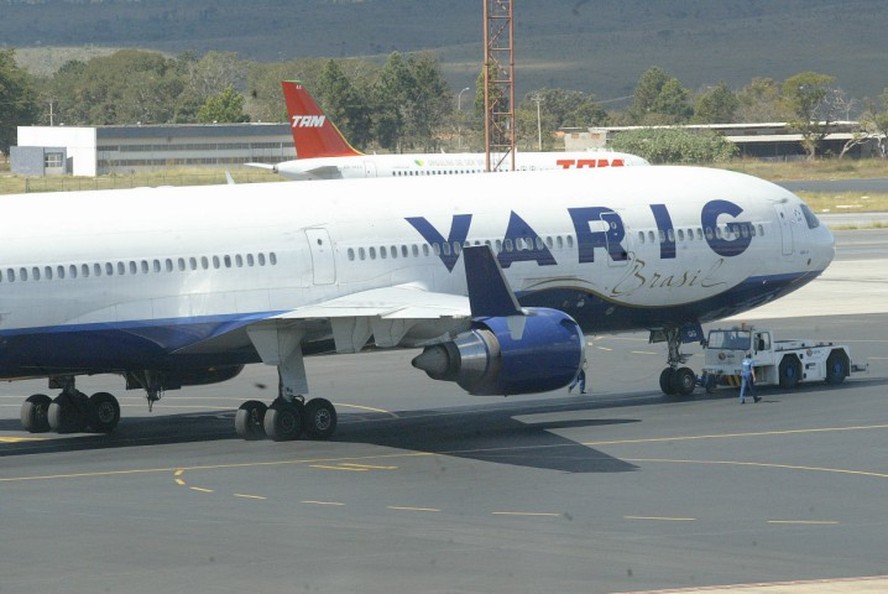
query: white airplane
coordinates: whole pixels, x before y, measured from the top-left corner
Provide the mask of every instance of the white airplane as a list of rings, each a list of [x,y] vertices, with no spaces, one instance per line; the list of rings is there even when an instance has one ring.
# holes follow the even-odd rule
[[[0,380],[46,377],[59,395],[32,394],[22,405],[21,420],[27,431],[112,431],[121,413],[115,396],[102,392],[88,397],[75,388],[77,375],[119,374],[129,388],[144,388],[150,405],[167,390],[231,379],[246,364],[261,362],[278,367],[279,395],[271,405],[246,401],[236,413],[236,432],[244,438],[328,438],[336,428],[336,409],[328,399],[310,397],[302,356],[323,352],[352,353],[372,348],[423,347],[412,364],[435,379],[450,380],[476,395],[539,393],[564,387],[576,376],[584,358],[584,334],[649,329],[653,340],[668,341],[668,358],[659,382],[666,393],[690,393],[696,380],[679,350],[682,343],[701,339],[701,323],[743,312],[795,290],[819,275],[834,257],[834,238],[799,198],[777,185],[736,172],[690,167],[608,168],[593,171],[486,174],[426,178],[154,188],[2,196],[4,236],[0,259]]]
[[[467,174],[482,172],[486,170],[486,156],[482,153],[452,153],[367,155],[353,148],[334,124],[323,112],[302,84],[297,81],[281,81],[288,112],[298,159],[272,165],[251,162],[246,165],[272,170],[285,177],[298,180]],[[569,152],[516,152],[516,170],[580,169],[627,166],[650,165],[643,158],[630,154],[611,151]]]

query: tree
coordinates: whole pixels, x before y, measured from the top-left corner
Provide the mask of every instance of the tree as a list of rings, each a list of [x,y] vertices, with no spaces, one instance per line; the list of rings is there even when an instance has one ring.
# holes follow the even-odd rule
[[[739,121],[754,123],[759,122],[781,122],[788,118],[780,101],[780,87],[774,79],[758,77],[752,79],[750,83],[738,92],[737,97],[739,104],[736,114]]]
[[[698,96],[695,104],[693,122],[704,124],[731,123],[735,121],[735,114],[740,104],[736,95],[730,90],[725,82],[721,82]]]
[[[199,109],[197,116],[200,123],[233,123],[249,121],[249,117],[243,113],[244,97],[232,88],[232,87],[228,87],[219,94],[209,98],[203,106]]]
[[[810,159],[814,158],[823,139],[828,132],[831,122],[834,118],[833,110],[827,100],[831,93],[830,86],[835,77],[808,71],[797,74],[785,80],[782,87],[782,99],[787,109],[793,116],[789,122],[790,127],[800,132],[802,136],[801,144]]]
[[[436,58],[429,54],[412,55],[405,61],[398,52],[394,52],[388,58],[372,88],[372,104],[375,115],[373,123],[374,136],[383,148],[400,151],[406,149],[419,148],[429,150],[438,145],[434,132],[443,124],[445,116],[452,108],[452,95],[448,90]]]
[[[393,52],[388,58],[373,88],[373,104],[375,116],[373,123],[373,132],[377,141],[383,148],[400,151],[403,146],[404,134],[410,106],[409,101],[410,73],[406,63],[398,52]]]
[[[608,145],[615,150],[627,152],[641,156],[654,164],[671,163],[704,163],[726,161],[735,156],[738,150],[737,146],[713,131],[696,131],[680,128],[665,128],[659,127],[624,131],[618,134]]]
[[[564,127],[585,127],[603,125],[607,120],[607,113],[596,103],[592,95],[576,90],[543,88],[526,94],[516,110],[517,137],[519,145],[536,150],[538,143],[550,149],[553,143],[553,133]],[[543,137],[538,139],[538,134]]]
[[[14,50],[0,50],[0,152],[9,154],[9,147],[16,143],[17,127],[33,124],[37,119],[39,112],[36,92],[31,78],[26,72],[16,66],[14,58]]]
[[[162,54],[137,50],[121,50],[110,55],[93,58],[87,62],[71,61],[62,66],[47,84],[47,92],[53,100],[56,121],[70,125],[99,125],[149,123],[166,123],[173,120],[177,103],[184,90],[184,83],[176,60],[166,58]]]
[[[370,113],[365,94],[359,92],[345,75],[337,62],[333,60],[328,60],[318,78],[315,94],[324,112],[339,129],[350,143],[361,149],[365,148],[371,139],[371,126]]]
[[[633,96],[633,102],[627,113],[630,123],[638,125],[662,125],[688,122],[693,112],[690,102],[690,92],[680,84],[677,78],[670,76],[660,68],[655,66],[646,71],[640,78]]]
[[[841,158],[853,147],[866,142],[875,142],[881,159],[888,158],[888,88],[886,88],[880,96],[880,104],[869,101],[867,106],[859,121],[859,129],[855,131],[851,139],[845,144],[840,155]]]
[[[435,132],[442,127],[453,108],[452,95],[441,72],[440,64],[434,54],[429,53],[411,54],[408,60],[408,66],[412,80],[412,91],[409,95],[412,104],[408,121],[408,138],[412,144],[430,150],[437,148],[439,142]]]

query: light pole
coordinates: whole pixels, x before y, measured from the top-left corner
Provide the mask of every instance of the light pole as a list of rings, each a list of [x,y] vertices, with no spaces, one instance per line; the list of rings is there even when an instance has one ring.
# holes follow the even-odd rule
[[[542,98],[538,93],[530,99],[536,103],[537,112],[538,136],[538,151],[542,151],[541,130],[541,118],[540,105]]]
[[[461,148],[461,122],[462,118],[461,113],[461,98],[463,93],[470,90],[470,87],[465,87],[458,93],[457,108],[457,115],[458,123],[457,127],[458,131],[458,148],[462,149]]]

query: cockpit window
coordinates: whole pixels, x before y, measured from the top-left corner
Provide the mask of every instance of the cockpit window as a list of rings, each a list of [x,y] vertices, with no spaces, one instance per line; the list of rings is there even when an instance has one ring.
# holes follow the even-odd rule
[[[808,227],[810,229],[816,228],[820,226],[820,222],[819,220],[806,204],[802,203],[800,206]]]

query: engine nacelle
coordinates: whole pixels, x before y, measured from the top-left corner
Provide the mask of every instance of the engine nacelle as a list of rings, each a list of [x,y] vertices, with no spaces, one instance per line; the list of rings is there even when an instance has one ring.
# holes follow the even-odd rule
[[[454,381],[472,395],[510,395],[543,392],[561,388],[569,384],[576,376],[583,362],[585,342],[583,332],[573,318],[561,311],[547,308],[528,308],[525,316],[479,318],[473,321],[471,330],[459,335],[452,341],[426,347],[423,352],[412,361],[413,366],[423,370],[433,379]]]

